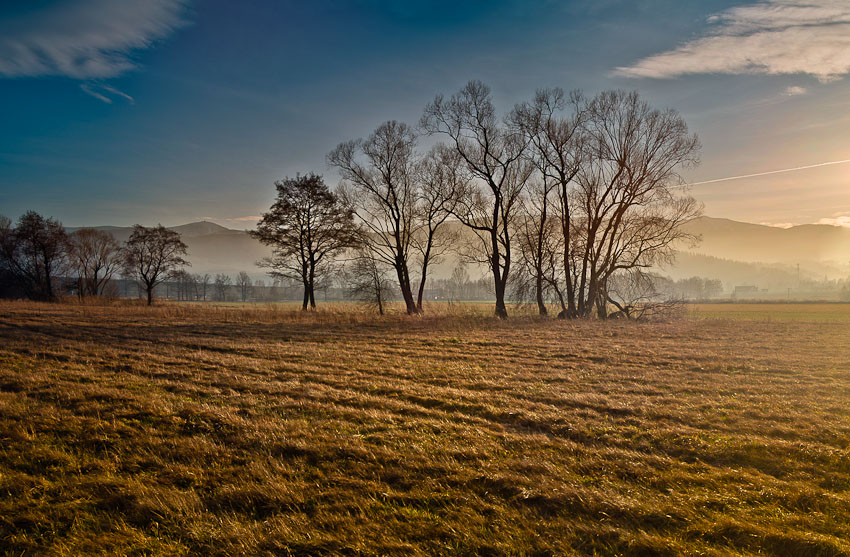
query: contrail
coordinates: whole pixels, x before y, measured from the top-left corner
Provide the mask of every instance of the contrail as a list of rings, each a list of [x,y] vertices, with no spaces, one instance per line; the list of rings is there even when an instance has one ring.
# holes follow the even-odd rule
[[[783,169],[750,174],[727,177],[684,184],[683,186],[692,186],[747,178],[796,171],[825,166],[850,163],[850,159],[843,160],[833,161],[809,165]]]

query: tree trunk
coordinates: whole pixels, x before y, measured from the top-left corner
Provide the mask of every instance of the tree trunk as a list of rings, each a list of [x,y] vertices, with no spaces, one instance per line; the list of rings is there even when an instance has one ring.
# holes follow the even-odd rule
[[[152,305],[153,295],[153,287],[151,286],[147,286],[146,291],[147,289],[147,305],[150,306]]]
[[[303,300],[302,307],[302,311],[307,311],[309,299],[310,299],[309,286],[308,282],[305,280],[303,284],[304,288]]]
[[[409,274],[403,262],[397,261],[395,266],[399,282],[401,293],[406,305],[406,311],[409,316],[417,313],[417,307],[411,289]]]
[[[543,281],[542,272],[539,268],[537,272],[536,285],[536,299],[540,316],[547,316],[548,312],[544,302],[543,295]]]

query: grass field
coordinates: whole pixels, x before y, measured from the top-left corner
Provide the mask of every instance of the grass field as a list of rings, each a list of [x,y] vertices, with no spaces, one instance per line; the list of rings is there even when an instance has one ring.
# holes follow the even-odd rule
[[[479,314],[379,318],[345,311],[304,314],[275,308],[102,307],[0,302],[0,547],[7,554],[129,553],[134,554],[728,554],[850,555],[850,321],[847,306],[733,308],[697,305],[685,319],[665,323],[569,322],[521,317],[503,323]]]

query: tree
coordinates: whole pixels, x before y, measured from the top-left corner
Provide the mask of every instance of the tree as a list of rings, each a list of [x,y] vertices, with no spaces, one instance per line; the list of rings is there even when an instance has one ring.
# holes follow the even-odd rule
[[[211,276],[207,273],[203,275],[195,275],[195,280],[196,288],[198,291],[198,296],[196,296],[204,301],[208,300],[207,299],[207,291],[211,280]]]
[[[395,121],[388,121],[381,125],[367,138],[342,143],[328,155],[328,162],[339,169],[345,182],[353,188],[346,196],[350,204],[356,208],[356,214],[362,224],[368,231],[365,241],[376,257],[395,270],[401,294],[408,314],[417,313],[417,306],[413,293],[410,266],[410,257],[419,223],[417,217],[417,162],[415,150],[416,136],[413,129],[406,124]]]
[[[181,266],[190,265],[182,256],[187,255],[187,246],[181,239],[179,234],[160,225],[150,228],[139,225],[134,225],[133,230],[123,249],[125,267],[140,280],[146,291],[148,305],[152,305],[154,288],[168,277],[169,273]]]
[[[92,296],[103,295],[105,287],[122,265],[122,256],[120,246],[113,236],[106,232],[88,228],[82,228],[71,233],[69,237],[69,256],[71,268],[76,272],[78,279],[79,296],[92,295]]]
[[[574,180],[585,160],[585,127],[588,113],[581,93],[575,92],[567,96],[561,88],[538,90],[533,101],[517,105],[511,115],[511,123],[526,139],[529,145],[526,156],[534,166],[541,183],[529,195],[521,238],[523,264],[533,282],[535,294],[541,315],[546,312],[541,300],[546,289],[555,293],[562,306],[561,317],[573,317],[577,315],[574,282],[577,244],[573,232],[573,211],[571,203]],[[561,239],[553,240],[552,228],[557,219]],[[549,197],[553,195],[558,204],[553,208]],[[552,251],[559,248],[560,254]]]
[[[214,294],[216,301],[227,301],[227,292],[231,284],[231,277],[225,274],[216,274],[213,284]]]
[[[315,286],[331,269],[331,260],[333,255],[356,244],[358,232],[354,222],[354,212],[338,195],[328,189],[321,176],[312,173],[276,182],[277,198],[269,212],[265,213],[251,235],[265,244],[273,247],[273,256],[263,260],[260,265],[271,269],[271,275],[286,278],[293,278],[301,281],[304,289],[302,309],[315,308]]]
[[[380,315],[384,315],[386,302],[393,294],[392,282],[387,278],[385,266],[375,257],[374,252],[365,246],[360,246],[356,257],[350,262],[348,267],[343,274],[343,279],[347,285],[348,295],[352,298],[375,307]]]
[[[9,218],[0,218],[0,266],[13,277],[29,298],[41,300],[55,300],[53,280],[67,261],[67,236],[61,223],[52,218],[45,218],[33,211],[28,211],[18,219],[17,225],[13,227]]]
[[[423,297],[430,263],[439,263],[444,253],[457,239],[457,234],[446,233],[443,225],[451,215],[458,203],[458,195],[467,187],[469,176],[457,151],[441,144],[436,144],[419,164],[418,173],[420,186],[418,190],[418,208],[417,215],[419,222],[418,233],[414,235],[413,246],[420,254],[420,277],[416,303],[418,314],[423,312]]]
[[[574,273],[577,315],[587,316],[595,309],[600,319],[607,316],[607,303],[611,301],[607,288],[608,279],[615,273],[647,268],[672,258],[674,244],[694,239],[680,228],[681,224],[701,215],[701,208],[693,198],[682,192],[679,169],[698,163],[699,143],[697,137],[688,133],[687,125],[679,114],[672,110],[661,111],[653,109],[634,92],[608,91],[596,96],[586,107],[584,152],[579,170],[575,177],[576,187],[571,194],[576,212],[571,222],[576,239],[575,250],[581,254],[580,268]]]
[[[492,272],[496,299],[495,313],[498,318],[507,318],[505,299],[506,287],[510,276],[512,228],[519,197],[531,173],[531,168],[522,157],[527,145],[523,135],[498,118],[487,86],[478,81],[471,81],[459,92],[447,100],[440,94],[426,108],[420,124],[428,133],[449,136],[452,146],[464,162],[472,178],[458,195],[458,201],[452,213],[479,238],[485,256],[482,261],[487,263]]]
[[[243,303],[246,302],[251,294],[252,286],[252,282],[250,277],[246,271],[242,271],[237,275],[236,284],[240,290],[241,300]]]
[[[517,301],[533,298],[537,305],[539,315],[546,316],[548,312],[545,303],[553,292],[561,303],[562,312],[566,311],[564,296],[559,286],[559,266],[557,262],[561,245],[552,209],[554,183],[545,180],[528,187],[528,195],[522,199],[522,214],[516,225],[516,235],[519,252],[518,268],[513,283],[513,291]]]

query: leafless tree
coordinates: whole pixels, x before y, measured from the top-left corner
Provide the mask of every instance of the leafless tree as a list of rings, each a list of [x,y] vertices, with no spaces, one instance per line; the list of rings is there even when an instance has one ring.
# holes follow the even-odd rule
[[[227,301],[227,292],[231,284],[231,277],[225,274],[216,274],[213,284],[214,292],[216,301]]]
[[[53,284],[55,278],[67,262],[67,236],[61,223],[52,218],[45,218],[33,211],[28,211],[18,219],[17,226],[12,226],[11,221],[4,217],[0,218],[0,268],[8,272],[21,287],[29,298],[42,300],[52,300],[56,297]]]
[[[378,259],[373,251],[363,244],[357,251],[355,257],[348,262],[343,273],[343,280],[347,287],[348,296],[354,299],[374,307],[380,315],[384,315],[386,302],[393,294],[393,287],[392,282],[387,276],[388,267]]]
[[[428,133],[445,135],[464,162],[472,178],[460,193],[453,213],[459,221],[472,230],[480,241],[484,256],[481,260],[489,265],[493,275],[496,300],[495,314],[502,319],[507,317],[505,298],[506,288],[510,274],[512,227],[520,195],[531,173],[531,168],[522,157],[528,143],[523,135],[497,116],[488,87],[477,81],[471,81],[459,92],[447,100],[440,94],[426,108],[420,124]]]
[[[663,294],[658,287],[658,281],[664,282],[662,278],[647,272],[643,269],[638,267],[616,272],[607,279],[605,291],[608,301],[618,309],[613,315],[639,320],[648,319],[668,318],[681,314],[684,310],[684,298]]]
[[[241,300],[243,303],[247,301],[251,293],[252,286],[252,282],[250,277],[247,272],[241,271],[237,276],[236,280],[236,284],[240,292]]]
[[[452,214],[458,203],[459,195],[466,188],[470,178],[463,161],[457,151],[442,144],[436,144],[419,164],[418,177],[419,181],[417,211],[418,229],[413,238],[413,247],[419,252],[419,284],[416,301],[417,311],[423,313],[423,297],[430,263],[439,263],[443,255],[457,240],[457,235],[448,231],[444,224]]]
[[[206,302],[207,298],[207,293],[211,280],[211,275],[207,273],[203,275],[195,275],[195,281],[197,293],[197,298]]]
[[[156,286],[168,277],[169,273],[189,264],[183,257],[187,254],[187,246],[181,239],[179,234],[160,225],[150,228],[134,224],[133,231],[123,248],[124,266],[143,283],[146,293],[148,306],[153,304],[153,292]]]
[[[261,266],[271,269],[271,276],[300,279],[304,287],[302,310],[316,307],[315,288],[319,281],[331,271],[332,258],[337,253],[357,244],[358,232],[354,222],[354,213],[344,199],[328,189],[321,177],[312,173],[305,176],[299,176],[276,182],[277,198],[269,212],[264,214],[252,236],[273,247],[273,256],[260,262]]]
[[[701,214],[701,208],[694,199],[679,189],[683,181],[678,173],[680,169],[698,163],[698,137],[689,134],[683,118],[673,110],[654,110],[634,92],[611,91],[602,93],[587,104],[586,136],[580,169],[575,177],[576,187],[572,194],[572,204],[580,215],[572,215],[573,232],[578,233],[577,250],[581,255],[581,266],[576,274],[577,314],[585,317],[595,309],[599,317],[606,318],[608,298],[605,288],[609,278],[617,272],[648,267],[673,257],[673,245],[692,238],[679,226]]]
[[[552,206],[556,187],[553,182],[544,180],[529,187],[522,204],[522,213],[516,224],[516,242],[519,249],[518,267],[512,280],[514,297],[519,301],[533,299],[541,316],[547,316],[546,300],[555,297],[559,301],[563,312],[567,310],[561,286],[563,284],[559,262],[562,241]]]
[[[123,262],[120,246],[111,234],[99,230],[88,228],[83,228],[75,231],[69,236],[69,252],[70,266],[77,275],[79,293],[80,297],[103,295],[107,284],[121,267]]]
[[[395,121],[388,121],[381,125],[367,138],[340,143],[328,156],[328,163],[339,169],[346,186],[350,187],[346,197],[350,204],[355,207],[357,216],[367,231],[366,240],[374,256],[394,269],[408,314],[418,313],[417,305],[413,293],[410,260],[419,223],[417,217],[418,203],[416,143],[416,135],[409,125]]]
[[[542,184],[530,194],[526,222],[534,223],[532,227],[524,226],[522,245],[526,268],[530,268],[538,305],[546,286],[555,293],[562,307],[561,317],[573,317],[577,316],[575,281],[577,255],[574,250],[576,243],[573,232],[573,211],[571,203],[574,180],[584,160],[585,129],[588,113],[582,95],[576,91],[567,96],[561,88],[538,90],[533,101],[517,105],[511,115],[511,123],[530,143],[525,155],[535,167]],[[553,241],[551,228],[557,218],[561,238]],[[560,254],[550,251],[556,246],[560,247]],[[550,198],[553,194],[557,203],[554,207]]]

